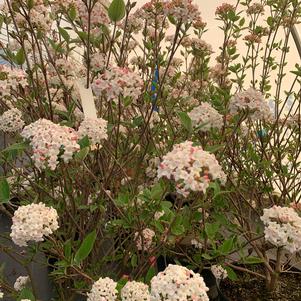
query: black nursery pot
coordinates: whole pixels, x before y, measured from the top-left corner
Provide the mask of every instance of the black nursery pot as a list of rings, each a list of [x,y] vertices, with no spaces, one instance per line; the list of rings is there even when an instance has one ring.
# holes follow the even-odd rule
[[[231,301],[225,297],[222,293],[215,277],[209,268],[205,268],[200,273],[203,278],[206,285],[209,289],[208,293],[207,293],[210,300],[211,301]],[[157,259],[157,266],[158,272],[164,271],[166,267],[170,264],[176,264],[174,260],[173,259],[169,257],[165,257],[161,255]],[[199,270],[195,268],[194,272],[198,272],[199,274]],[[185,263],[183,263],[179,260],[183,265],[185,267]]]

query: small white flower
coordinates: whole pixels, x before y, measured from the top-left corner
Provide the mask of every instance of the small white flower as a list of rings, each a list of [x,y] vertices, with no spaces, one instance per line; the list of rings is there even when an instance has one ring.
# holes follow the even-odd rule
[[[99,278],[93,285],[91,291],[87,294],[88,298],[87,301],[116,301],[117,299],[117,288],[116,290],[117,283],[115,282],[111,279],[107,277],[105,278]]]
[[[3,113],[0,117],[0,130],[2,130],[4,132],[16,132],[22,129],[25,124],[23,120],[22,119],[22,114],[18,109],[14,108]]]
[[[17,291],[21,291],[26,285],[29,281],[30,281],[29,276],[19,276],[16,280],[14,284],[14,289]]]
[[[127,282],[125,286],[122,288],[121,293],[121,301],[150,301],[150,295],[149,290],[147,285],[143,283],[134,281],[130,281],[132,282]]]
[[[85,136],[89,136],[87,137],[91,140],[92,144],[100,144],[105,138],[106,140],[108,136],[107,133],[107,121],[101,118],[94,119],[92,118],[85,118],[81,123],[79,127],[78,132],[79,138],[83,138]]]
[[[228,273],[227,272],[222,266],[218,265],[212,265],[211,267],[211,271],[215,277],[216,279],[221,280],[222,280],[228,277]]]
[[[58,216],[57,212],[54,208],[50,207],[46,207],[42,202],[37,204],[33,204],[21,206],[16,210],[12,219],[13,224],[11,228],[11,233],[10,235],[14,243],[19,246],[26,246],[29,241],[39,242],[44,240],[44,236],[48,236],[52,233],[59,228],[58,221]]]
[[[301,250],[301,219],[297,213],[293,208],[287,207],[274,206],[268,209],[263,209],[264,213],[261,219],[265,226],[264,232],[266,240],[272,244],[277,247],[282,247],[291,253],[294,253]]]
[[[189,301],[193,300],[202,301],[209,301],[207,294],[208,288],[207,288],[203,279],[199,274],[192,271],[184,267],[176,265],[170,265],[162,272],[158,273],[158,275],[152,278],[151,283],[151,301],[176,301],[174,300]]]
[[[214,155],[205,151],[199,146],[193,146],[193,142],[187,141],[182,143],[174,145],[173,150],[165,155],[162,162],[159,164],[158,171],[158,178],[166,177],[171,180],[174,180],[176,184],[177,192],[186,197],[192,191],[199,191],[205,193],[211,181],[219,179],[223,185],[226,180],[226,176]]]

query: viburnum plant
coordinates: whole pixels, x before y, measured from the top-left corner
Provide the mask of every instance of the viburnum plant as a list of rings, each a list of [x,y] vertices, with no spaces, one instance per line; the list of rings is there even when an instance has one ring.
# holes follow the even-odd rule
[[[237,270],[265,279],[268,290],[275,290],[281,272],[289,271],[301,248],[300,161],[300,85],[301,67],[288,65],[292,27],[300,21],[301,5],[298,0],[279,0],[237,1],[236,5],[224,3],[215,10],[223,35],[223,40],[219,49],[214,49],[205,41],[207,29],[197,6],[190,0],[153,0],[136,9],[136,2],[93,0],[44,1],[40,0],[6,0],[1,11],[2,32],[8,36],[7,45],[2,44],[3,57],[9,64],[0,66],[0,131],[5,145],[1,151],[0,210],[12,220],[11,233],[1,233],[0,251],[19,256],[26,267],[36,253],[43,252],[47,259],[59,300],[72,300],[78,294],[87,296],[88,300],[152,300],[208,300],[208,289],[198,272],[210,268],[218,280],[227,277],[235,280]],[[19,299],[37,300],[31,273],[17,278],[14,288],[2,277],[0,284],[3,293]],[[167,264],[157,276],[157,263],[160,258]],[[6,244],[11,239],[22,251]],[[261,269],[253,269],[254,264],[262,265]]]

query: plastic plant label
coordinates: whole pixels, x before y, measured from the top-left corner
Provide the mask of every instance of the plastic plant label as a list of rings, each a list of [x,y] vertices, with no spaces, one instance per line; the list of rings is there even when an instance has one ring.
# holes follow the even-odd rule
[[[87,88],[85,86],[83,83],[83,82],[84,81],[79,79],[75,81],[75,83],[78,88],[80,95],[82,105],[85,118],[97,118],[97,114],[95,104],[93,95],[91,87]]]

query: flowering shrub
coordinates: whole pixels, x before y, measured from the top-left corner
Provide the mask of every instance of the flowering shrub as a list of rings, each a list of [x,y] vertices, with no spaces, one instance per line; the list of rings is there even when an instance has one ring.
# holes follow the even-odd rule
[[[236,270],[264,279],[268,290],[275,290],[281,273],[291,268],[295,256],[300,250],[300,123],[300,88],[301,66],[291,66],[289,59],[292,27],[300,21],[301,5],[296,0],[280,1],[238,1],[236,5],[225,3],[217,7],[215,14],[224,35],[219,49],[207,43],[207,29],[198,7],[192,1],[172,0],[153,0],[136,9],[136,2],[91,0],[44,1],[5,0],[0,13],[1,32],[10,38],[1,44],[1,55],[8,64],[0,67],[0,135],[4,138],[1,151],[0,210],[12,220],[11,232],[1,235],[23,249],[14,251],[21,256],[43,252],[51,262],[51,275],[60,300],[71,300],[82,294],[92,300],[208,300],[208,289],[199,273],[204,269],[210,269],[217,279],[236,279]],[[0,278],[1,293],[17,300],[36,300],[33,281],[17,281],[15,288]],[[161,258],[172,260],[175,264],[158,273],[159,262]],[[252,269],[253,264],[261,265],[259,271]]]

